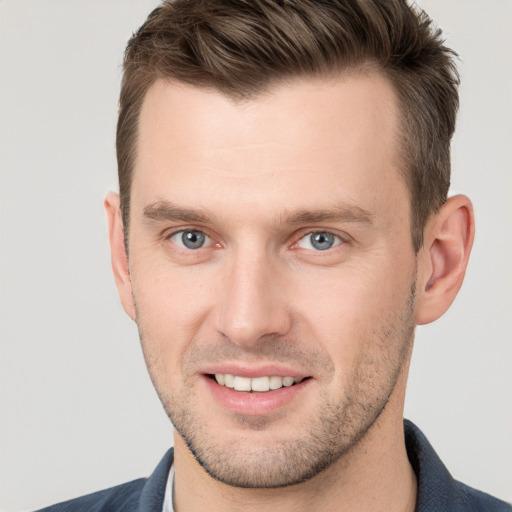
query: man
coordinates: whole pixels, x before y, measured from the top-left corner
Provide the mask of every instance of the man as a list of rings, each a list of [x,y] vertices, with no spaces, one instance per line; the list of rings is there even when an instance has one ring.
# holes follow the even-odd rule
[[[117,136],[120,194],[106,197],[114,273],[124,309],[137,324],[150,377],[175,428],[174,444],[152,476],[50,508],[54,510],[192,511],[199,510],[370,510],[374,511],[511,510],[507,504],[453,480],[421,432],[402,416],[415,325],[433,322],[449,308],[462,283],[475,231],[471,202],[464,195],[447,198],[450,168],[449,146],[455,123],[458,79],[451,51],[444,47],[425,14],[418,14],[403,1],[181,1],[167,2],[153,12],[127,46]]]

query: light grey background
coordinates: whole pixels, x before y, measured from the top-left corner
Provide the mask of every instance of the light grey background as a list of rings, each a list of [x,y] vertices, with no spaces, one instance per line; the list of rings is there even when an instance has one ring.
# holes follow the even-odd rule
[[[120,308],[111,274],[102,200],[106,190],[116,188],[114,138],[121,58],[126,41],[157,2],[153,0],[0,0],[1,337],[0,510],[12,512],[28,510],[149,474],[171,442],[171,428],[147,377],[135,327]],[[461,53],[462,103],[453,155],[453,192],[466,192],[474,201],[477,217],[477,238],[465,285],[450,312],[437,323],[418,330],[405,414],[422,428],[456,478],[512,501],[512,378],[511,374],[512,254],[512,100],[512,1],[424,0],[419,2],[445,31],[447,43]]]

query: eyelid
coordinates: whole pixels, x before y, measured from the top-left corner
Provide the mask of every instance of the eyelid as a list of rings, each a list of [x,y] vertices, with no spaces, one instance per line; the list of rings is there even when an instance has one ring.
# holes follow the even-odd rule
[[[315,227],[316,228],[303,228],[298,231],[293,238],[294,240],[291,246],[292,249],[300,249],[298,243],[306,237],[316,233],[328,233],[335,237],[339,241],[331,248],[323,251],[319,250],[315,250],[315,252],[326,252],[339,246],[351,242],[349,241],[353,238],[345,232],[341,233],[334,229],[327,228],[323,229]],[[218,237],[210,233],[209,230],[202,227],[192,226],[189,225],[170,228],[164,231],[161,235],[164,241],[170,241],[172,237],[180,233],[187,232],[196,232],[203,233],[208,240],[207,244],[200,248],[201,249],[207,248],[213,245],[220,248],[224,245],[218,240]],[[191,249],[184,247],[182,247],[174,242],[171,242],[180,249],[191,251]]]
[[[162,235],[163,241],[169,241],[177,247],[178,249],[188,251],[197,251],[201,249],[205,249],[213,245],[220,246],[219,242],[215,242],[213,235],[209,234],[207,230],[193,226],[178,226],[165,231]],[[206,238],[205,245],[197,249],[191,249],[183,246],[170,239],[179,234],[186,232],[196,232],[204,234]]]
[[[212,240],[209,236],[202,232],[195,230],[183,230],[175,232],[169,238],[173,243],[182,249],[187,250],[199,250],[209,246]],[[183,243],[183,233],[198,233],[204,236],[204,244],[196,248],[186,247]],[[180,235],[182,236],[177,236]]]
[[[324,230],[314,230],[310,231],[299,238],[296,243],[297,247],[306,250],[311,250],[317,252],[323,252],[325,253],[344,243],[344,240],[338,235],[330,231]],[[314,247],[303,247],[300,245],[302,241],[308,240],[311,236],[317,234],[325,234],[333,236],[333,245],[325,249],[318,249]]]
[[[351,236],[344,232],[341,232],[335,229],[331,228],[304,228],[299,230],[294,237],[293,248],[299,248],[298,243],[306,237],[316,233],[324,233],[329,234],[337,238],[339,241],[333,248],[338,246],[342,244],[349,243],[352,238]]]
[[[162,238],[167,239],[176,234],[182,232],[198,232],[203,233],[210,238],[212,238],[211,233],[210,235],[209,230],[202,227],[198,227],[193,225],[181,225],[177,226],[174,226],[163,229],[161,233]]]

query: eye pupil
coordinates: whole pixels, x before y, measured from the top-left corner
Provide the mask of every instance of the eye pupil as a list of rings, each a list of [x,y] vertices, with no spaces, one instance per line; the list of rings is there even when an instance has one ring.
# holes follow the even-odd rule
[[[323,232],[319,232],[310,234],[310,240],[311,244],[315,249],[320,250],[325,250],[329,249],[333,246],[334,242],[334,237],[331,233]]]
[[[184,231],[182,235],[182,241],[184,246],[190,249],[196,249],[202,247],[205,241],[205,234],[198,231]]]

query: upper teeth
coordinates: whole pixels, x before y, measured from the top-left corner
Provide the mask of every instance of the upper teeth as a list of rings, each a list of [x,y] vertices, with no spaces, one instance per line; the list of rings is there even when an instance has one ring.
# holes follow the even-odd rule
[[[266,391],[279,389],[283,387],[288,387],[299,382],[303,379],[298,377],[263,376],[265,377],[250,378],[231,375],[233,374],[215,374],[216,381],[221,385],[240,391],[249,391],[266,392]]]

